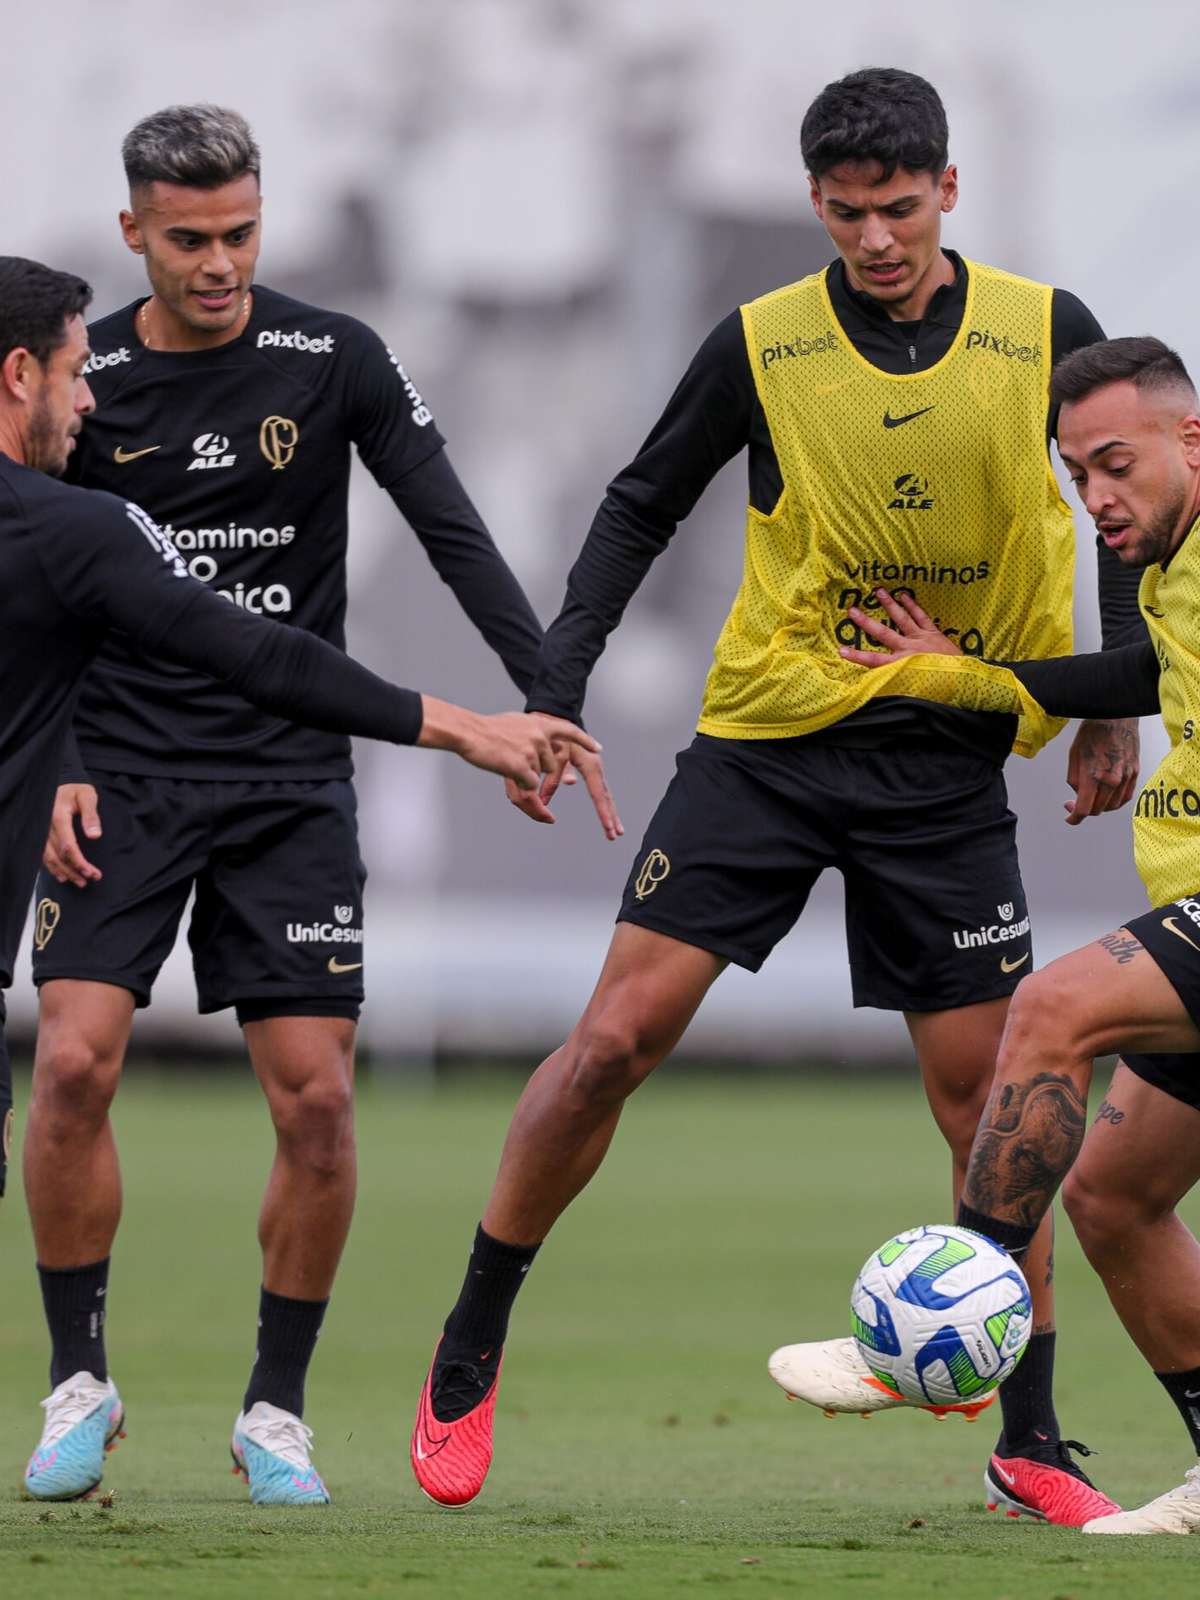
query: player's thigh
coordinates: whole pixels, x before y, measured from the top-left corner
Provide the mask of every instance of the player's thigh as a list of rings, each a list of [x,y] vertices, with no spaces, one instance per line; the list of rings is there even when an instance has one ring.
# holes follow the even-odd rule
[[[1010,812],[1001,769],[985,758],[940,748],[857,753],[859,798],[848,820],[844,863],[847,933],[855,1003],[917,1014],[956,1011],[1007,997],[1030,967],[1032,952],[1029,920],[1016,847],[1016,817]]]
[[[362,1002],[364,961],[363,900],[366,872],[359,851],[354,793],[349,780],[230,784],[214,829],[214,845],[207,868],[199,879],[189,934],[201,1012],[237,1006],[242,1024],[274,1014],[287,1015],[290,1002],[307,1002],[353,1021]]]
[[[706,993],[727,964],[726,959],[701,948],[628,922],[618,923],[599,980],[571,1041],[593,1052],[611,1057],[615,1063],[637,1063],[648,1069],[664,1058],[678,1043]]]
[[[1131,1063],[1120,1062],[1092,1122],[1064,1189],[1064,1199],[1078,1226],[1101,1212],[1110,1228],[1114,1217],[1126,1216],[1132,1224],[1169,1213],[1200,1179],[1200,1054],[1135,1056]]]
[[[104,876],[82,888],[59,884],[43,869],[38,878],[35,898],[33,976],[39,988],[58,978],[121,987],[133,994],[139,1007],[148,1005],[153,984],[174,943],[193,880],[206,858],[209,784],[101,773],[94,776],[103,835],[85,846],[89,856]]]
[[[756,972],[797,919],[820,872],[837,858],[829,814],[836,812],[801,741],[730,741],[699,736],[677,759],[677,770],[646,831],[625,887],[617,921],[653,932]]]
[[[1001,1053],[1000,1072],[1003,1077],[1019,1077],[1051,1060],[1088,1061],[1109,1054],[1135,1052],[1192,1052],[1200,1049],[1200,1028],[1194,1019],[1200,1011],[1200,944],[1176,957],[1171,936],[1161,929],[1161,910],[1136,919],[1091,943],[1056,960],[1025,979],[1013,1000]]]

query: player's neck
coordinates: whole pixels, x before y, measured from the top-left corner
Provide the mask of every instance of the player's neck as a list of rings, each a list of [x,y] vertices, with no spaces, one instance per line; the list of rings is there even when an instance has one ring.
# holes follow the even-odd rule
[[[3,410],[0,414],[0,454],[21,465],[27,465],[27,456],[24,441],[15,414]]]
[[[253,301],[252,291],[248,291],[242,301],[237,318],[228,328],[214,330],[198,329],[177,316],[154,294],[141,305],[135,317],[136,334],[146,348],[157,352],[172,353],[196,352],[220,347],[240,337],[248,325]]]

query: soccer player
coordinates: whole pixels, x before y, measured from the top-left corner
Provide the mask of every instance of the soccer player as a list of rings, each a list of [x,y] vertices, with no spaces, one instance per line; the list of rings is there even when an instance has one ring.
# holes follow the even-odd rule
[[[263,711],[334,732],[453,750],[465,759],[530,789],[557,763],[552,743],[579,732],[523,713],[486,717],[387,683],[306,630],[283,627],[230,605],[189,575],[181,555],[145,512],[129,500],[58,483],[94,403],[86,377],[91,355],[83,316],[92,294],[83,280],[19,257],[0,257],[0,680],[4,685],[0,731],[0,1094],[6,1136],[0,1151],[0,1191],[3,1195],[11,1111],[11,1080],[3,1033],[3,990],[11,984],[14,961],[82,675],[114,629],[134,645],[183,669],[217,675]],[[48,1414],[46,1434],[28,1469],[27,1483],[38,1498],[69,1498],[85,1493],[99,1481],[104,1450],[122,1426],[123,1408],[111,1380],[90,1370],[102,1307],[96,1302],[69,1322],[71,1347],[81,1364]],[[44,899],[36,909],[39,937],[54,929],[58,908]],[[256,1446],[245,1436],[234,1445],[244,1460]],[[76,1077],[72,1091],[83,1095],[88,1085]]]
[[[943,107],[931,85],[908,72],[871,68],[825,88],[805,115],[802,143],[814,207],[839,254],[829,269],[740,308],[708,336],[635,461],[613,481],[570,576],[565,606],[547,635],[529,709],[564,714],[581,708],[588,674],[638,584],[720,466],[749,447],[745,577],[716,647],[698,731],[644,836],[597,989],[571,1038],[535,1071],[520,1100],[463,1283],[420,1397],[411,1457],[421,1487],[447,1505],[471,1499],[488,1470],[497,1379],[510,1309],[543,1238],[600,1165],[627,1097],[672,1049],[728,961],[755,971],[798,917],[821,870],[835,866],[844,874],[854,1002],[904,1012],[934,1117],[951,1147],[956,1195],[991,1077],[1009,995],[1030,960],[1029,926],[1001,767],[1012,744],[1031,754],[1037,729],[982,712],[1008,689],[953,662],[905,662],[872,676],[839,659],[838,644],[863,637],[849,613],[887,575],[918,593],[971,655],[1061,654],[1070,637],[1073,530],[1049,463],[1049,361],[1103,335],[1074,295],[969,262],[941,246],[941,222],[958,198]],[[1069,1460],[1050,1397],[1054,1343],[1047,1224],[1032,1258],[1039,1333],[1003,1398],[1004,1428],[995,1459],[1069,1485],[1045,1514],[1075,1522],[1113,1507]],[[1137,771],[1132,728],[1109,722],[1080,729],[1070,765],[1079,817],[1125,802]],[[839,1341],[793,1348],[782,1381],[829,1410],[870,1411],[901,1403],[846,1372]],[[1110,639],[1138,620],[1117,560],[1101,552],[1101,612]],[[962,932],[1000,923],[1012,936],[1000,947],[971,945]],[[960,676],[978,687],[974,713],[952,706]]]
[[[264,1259],[255,1361],[236,1426],[253,1500],[324,1501],[303,1422],[305,1378],[350,1222],[356,1182],[352,1110],[353,1047],[364,982],[363,890],[348,739],[261,713],[238,689],[112,633],[85,679],[74,722],[77,744],[59,787],[38,891],[33,975],[40,988],[40,1024],[24,1156],[25,1178],[52,1352],[44,1444],[109,1384],[103,1327],[110,1256],[122,1202],[110,1113],[135,1010],[146,1005],[194,888],[190,936],[202,1013],[234,1006],[275,1126],[277,1147],[258,1226]],[[254,281],[260,241],[259,151],[242,116],[214,106],[181,106],[145,118],[123,142],[130,203],[120,218],[125,243],[145,260],[151,293],[92,325],[89,372],[100,406],[72,459],[75,481],[139,499],[160,522],[190,573],[224,598],[226,616],[263,613],[343,647],[351,444],[415,530],[436,569],[522,690],[530,687],[542,638],[538,621],[449,464],[430,410],[405,369],[373,332],[350,317],[297,302]],[[27,1488],[44,1493],[41,1471],[30,1472]]]
[[[1105,542],[1131,567],[1145,568],[1139,599],[1151,642],[1100,656],[1011,665],[1025,687],[1049,715],[1162,713],[1172,747],[1139,796],[1134,814],[1135,852],[1153,909],[1025,979],[1014,998],[993,1084],[971,1154],[958,1221],[990,1236],[1022,1260],[1061,1182],[1066,1211],[1126,1330],[1179,1410],[1193,1449],[1200,1456],[1200,1246],[1175,1209],[1200,1178],[1200,765],[1195,749],[1195,714],[1200,695],[1200,401],[1181,359],[1157,338],[1111,340],[1073,354],[1053,372],[1052,393],[1061,405],[1058,438],[1062,456]],[[1200,1533],[1200,1461],[1186,1471],[1183,1483],[1141,1508],[1088,1521],[1085,1533]],[[866,631],[895,654],[951,649],[918,606],[885,604],[900,633],[873,623]],[[1094,1057],[1120,1052],[1121,1059],[1090,1130],[1086,1104]]]

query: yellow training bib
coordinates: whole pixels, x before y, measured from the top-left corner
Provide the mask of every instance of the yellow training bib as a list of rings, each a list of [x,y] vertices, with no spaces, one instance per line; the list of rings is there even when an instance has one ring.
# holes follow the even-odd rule
[[[970,261],[962,326],[946,355],[929,370],[893,377],[859,355],[836,318],[822,272],[742,307],[748,352],[785,487],[770,516],[748,507],[743,582],[716,645],[698,730],[721,738],[754,739],[802,735],[837,722],[879,695],[902,695],[984,711],[1011,710],[1012,685],[971,658],[1027,659],[1071,653],[1074,544],[1071,517],[1049,464],[1046,442],[1052,289]],[[964,657],[920,656],[875,671],[842,661],[839,644],[870,644],[846,615],[850,605],[878,611],[873,590],[880,585],[910,593],[964,650]],[[1014,749],[1030,756],[1062,726],[1025,697]]]
[[[1147,568],[1141,580],[1139,603],[1160,662],[1159,698],[1163,718],[1172,746],[1137,798],[1133,820],[1135,860],[1152,905],[1161,906],[1200,890],[1200,753],[1196,748],[1199,729],[1196,720],[1200,699],[1200,551],[1195,524],[1165,569],[1158,565]]]

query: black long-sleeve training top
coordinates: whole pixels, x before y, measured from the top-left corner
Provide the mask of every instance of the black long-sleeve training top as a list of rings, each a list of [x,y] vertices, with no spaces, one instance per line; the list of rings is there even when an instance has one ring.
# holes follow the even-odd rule
[[[294,719],[343,737],[357,734],[401,744],[415,743],[423,724],[420,694],[388,683],[310,632],[281,625],[231,604],[188,574],[180,553],[140,507],[102,492],[86,491],[51,479],[0,454],[0,819],[0,988],[10,984],[14,958],[49,821],[62,755],[84,674],[114,628],[135,646],[190,671],[211,674],[274,717]]]

